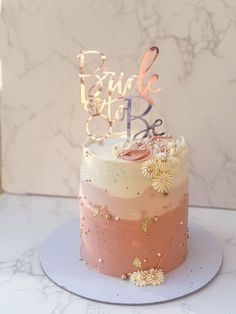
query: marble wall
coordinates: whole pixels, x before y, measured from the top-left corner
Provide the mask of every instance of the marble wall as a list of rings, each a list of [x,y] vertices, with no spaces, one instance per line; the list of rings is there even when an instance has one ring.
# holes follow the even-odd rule
[[[84,124],[86,115],[80,105],[79,84],[77,76],[78,70],[78,61],[75,56],[82,49],[94,49],[103,51],[108,57],[112,69],[130,74],[137,73],[139,63],[146,49],[155,44],[160,48],[160,56],[157,67],[162,91],[158,98],[169,132],[186,136],[191,150],[190,173],[190,203],[194,205],[236,208],[236,150],[235,145],[236,129],[235,125],[236,109],[236,0],[181,0],[177,1],[165,0],[102,0],[98,1],[72,0],[4,0],[0,23],[0,45],[3,68],[2,123],[2,178],[4,190],[8,192],[74,196],[78,193],[79,172],[81,153],[81,143],[85,137]]]

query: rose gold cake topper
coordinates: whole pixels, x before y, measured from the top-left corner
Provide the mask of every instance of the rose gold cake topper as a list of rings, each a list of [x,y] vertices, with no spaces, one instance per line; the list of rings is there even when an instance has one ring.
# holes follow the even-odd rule
[[[155,127],[162,125],[162,120],[158,119],[150,126],[146,119],[142,118],[151,110],[154,101],[148,93],[157,93],[161,90],[158,88],[154,89],[153,86],[160,77],[156,74],[151,75],[145,87],[144,80],[159,55],[159,49],[156,47],[151,47],[146,53],[141,64],[138,75],[131,75],[126,81],[122,81],[125,73],[121,72],[118,77],[115,72],[112,72],[105,69],[106,56],[102,53],[98,51],[82,51],[78,56],[80,64],[80,74],[79,74],[81,90],[81,102],[84,109],[89,112],[90,115],[86,122],[86,131],[88,136],[94,140],[101,141],[108,137],[112,134],[113,126],[116,121],[122,121],[125,115],[125,111],[127,111],[127,138],[129,142],[131,138],[131,121],[138,119],[143,121],[146,128],[135,135],[134,138],[141,134],[145,137],[152,131],[154,135],[163,135],[155,132]],[[140,98],[143,98],[148,106],[146,110],[140,115],[131,115],[131,109],[134,98],[126,94],[130,93],[135,89],[136,86]],[[92,121],[98,117],[102,119],[107,123],[107,129],[106,133],[100,136],[92,133],[90,129]],[[85,56],[88,55],[98,57],[97,64],[93,71],[85,71]],[[92,85],[89,85],[89,79],[93,81]],[[135,80],[137,84],[133,84]],[[154,56],[151,58],[154,52]]]

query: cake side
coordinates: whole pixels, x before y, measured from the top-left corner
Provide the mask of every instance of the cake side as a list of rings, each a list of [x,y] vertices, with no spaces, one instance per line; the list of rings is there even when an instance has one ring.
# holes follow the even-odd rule
[[[188,214],[188,155],[184,138],[162,137],[155,137],[148,139],[140,147],[140,143],[135,143],[133,149],[127,149],[125,139],[122,135],[115,135],[105,140],[103,144],[91,141],[87,141],[84,146],[81,171],[80,198],[81,234],[81,255],[85,262],[97,271],[114,276],[125,276],[136,271],[154,268],[162,268],[165,273],[174,269],[185,259],[187,252],[187,239],[189,235],[187,226]]]

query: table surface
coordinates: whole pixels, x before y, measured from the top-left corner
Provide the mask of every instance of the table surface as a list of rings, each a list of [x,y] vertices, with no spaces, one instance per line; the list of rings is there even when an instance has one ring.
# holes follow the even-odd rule
[[[33,196],[22,196],[4,194],[0,195],[0,314],[7,314],[114,314],[160,314],[236,314],[236,210],[229,210],[202,208],[190,208],[190,220],[199,224],[205,228],[217,238],[224,251],[224,259],[222,267],[216,278],[204,288],[188,296],[169,302],[146,306],[126,306],[105,304],[92,301],[81,298],[61,289],[48,279],[42,272],[39,261],[39,247],[42,242],[54,229],[73,218],[78,217],[78,204],[77,199],[57,197]]]

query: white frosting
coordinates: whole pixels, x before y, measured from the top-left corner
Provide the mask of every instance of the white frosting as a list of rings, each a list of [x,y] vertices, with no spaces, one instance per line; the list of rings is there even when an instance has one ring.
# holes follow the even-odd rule
[[[103,145],[93,141],[88,141],[84,144],[83,151],[83,159],[81,169],[81,179],[90,182],[96,187],[106,190],[109,194],[116,197],[129,198],[137,197],[138,193],[142,194],[146,189],[152,186],[152,181],[144,176],[141,169],[144,161],[128,161],[121,159],[117,159],[114,153],[114,146],[121,144],[125,141],[125,138],[120,135],[116,135],[104,140]],[[172,189],[185,181],[188,177],[188,158],[187,150],[184,150],[182,158],[180,160],[179,166],[175,175],[174,176],[174,184]],[[180,138],[181,146],[183,143],[183,138]],[[176,139],[171,139],[168,141],[176,141]]]

